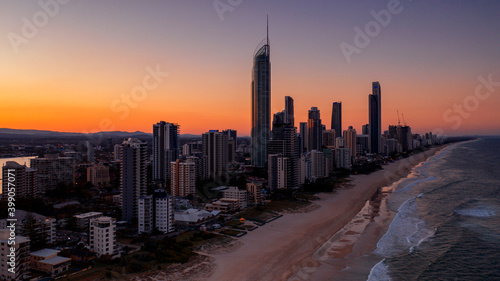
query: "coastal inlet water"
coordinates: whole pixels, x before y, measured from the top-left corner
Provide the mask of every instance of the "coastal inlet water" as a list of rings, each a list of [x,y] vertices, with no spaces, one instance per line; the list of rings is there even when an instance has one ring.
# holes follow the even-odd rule
[[[384,236],[378,241],[376,251],[370,255],[381,259],[371,270],[367,280],[500,280],[500,138],[485,138],[479,140],[451,145],[414,170],[415,179],[403,182],[388,196],[390,209],[397,213]]]

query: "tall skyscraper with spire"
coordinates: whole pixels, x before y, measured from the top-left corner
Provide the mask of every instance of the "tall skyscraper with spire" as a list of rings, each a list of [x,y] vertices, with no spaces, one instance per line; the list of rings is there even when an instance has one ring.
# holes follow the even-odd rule
[[[343,132],[342,129],[342,103],[340,102],[334,102],[332,108],[332,110],[331,129],[336,131],[335,132],[336,136],[341,136]]]
[[[372,94],[369,95],[369,153],[382,153],[381,144],[381,87],[379,82],[372,82]]]
[[[252,81],[251,85],[252,91],[252,117],[251,144],[252,148],[251,152],[251,162],[253,166],[263,167],[267,160],[268,141],[270,136],[271,114],[271,72],[270,55],[269,34],[268,23],[267,25],[267,36],[265,40],[259,44],[254,55],[252,74]]]

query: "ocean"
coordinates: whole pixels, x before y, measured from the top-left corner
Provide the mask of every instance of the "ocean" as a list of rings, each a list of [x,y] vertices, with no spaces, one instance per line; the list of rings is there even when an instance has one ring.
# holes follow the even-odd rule
[[[415,167],[408,177],[394,184],[391,192],[387,197],[387,207],[396,214],[386,232],[378,242],[376,250],[368,256],[379,261],[371,269],[367,280],[500,280],[500,138],[484,138],[482,139],[449,145],[427,161]]]

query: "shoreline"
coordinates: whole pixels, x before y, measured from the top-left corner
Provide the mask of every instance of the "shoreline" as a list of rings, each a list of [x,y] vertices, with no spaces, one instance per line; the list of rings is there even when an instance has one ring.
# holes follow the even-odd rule
[[[356,257],[375,251],[377,239],[362,239],[354,243],[346,237],[360,234],[351,224],[363,222],[362,217],[371,215],[361,210],[376,209],[381,210],[380,201],[373,195],[381,196],[385,191],[378,192],[382,187],[386,187],[401,179],[406,178],[414,167],[447,146],[441,145],[398,161],[384,165],[382,170],[374,172],[369,175],[350,175],[351,181],[331,193],[319,193],[320,200],[314,201],[320,207],[306,213],[285,214],[279,219],[263,226],[240,238],[243,245],[228,253],[210,255],[215,261],[215,270],[208,280],[305,280],[319,269],[322,264],[315,255],[322,246],[334,236],[338,236],[339,249],[325,254],[336,259],[334,266],[339,272],[346,267],[349,261]],[[383,229],[372,228],[370,236],[364,232],[364,236],[378,237]],[[391,216],[381,216],[382,219],[392,221]],[[340,232],[348,227],[344,234]],[[369,205],[375,199],[375,204]],[[321,276],[321,272],[316,273]]]

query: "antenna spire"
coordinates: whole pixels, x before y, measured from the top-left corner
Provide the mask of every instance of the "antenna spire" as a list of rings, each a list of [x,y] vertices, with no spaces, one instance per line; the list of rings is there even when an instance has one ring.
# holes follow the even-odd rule
[[[269,45],[269,22],[268,18],[269,18],[267,14],[267,38],[266,36],[267,40],[267,45]]]

